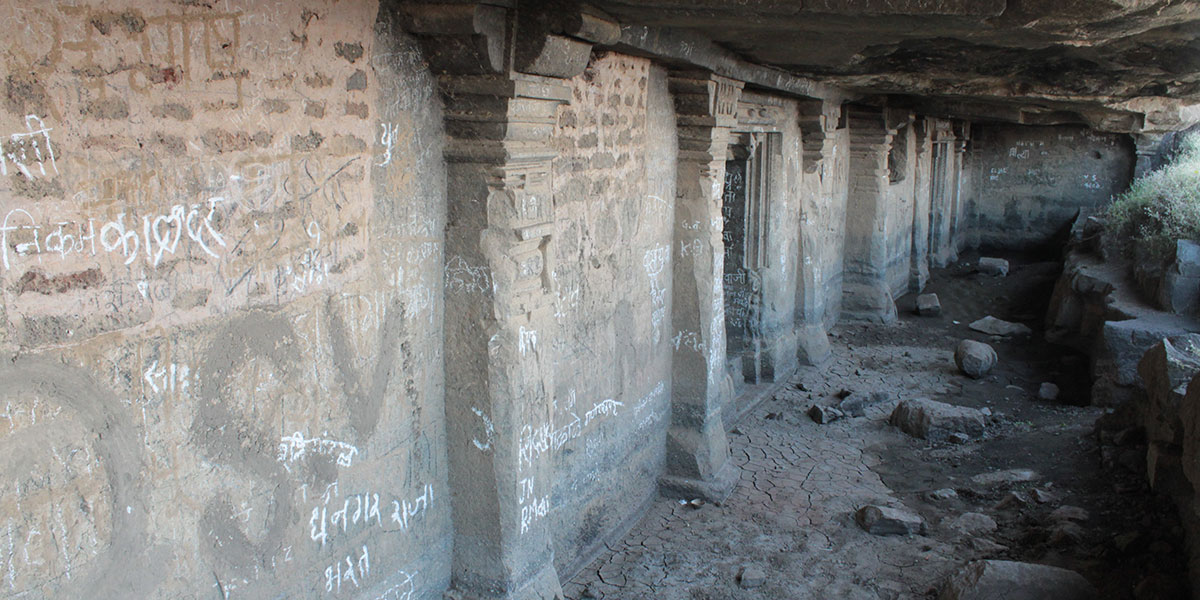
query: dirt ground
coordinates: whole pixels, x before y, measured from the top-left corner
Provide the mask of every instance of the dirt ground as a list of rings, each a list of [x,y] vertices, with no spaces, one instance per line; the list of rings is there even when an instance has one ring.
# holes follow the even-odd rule
[[[742,480],[724,504],[693,507],[677,498],[661,498],[626,536],[564,586],[567,598],[655,599],[864,599],[933,598],[945,577],[969,559],[996,558],[1049,564],[1079,571],[1101,590],[1100,599],[1165,599],[1186,597],[1185,550],[1174,509],[1151,494],[1144,483],[1144,449],[1136,445],[1102,447],[1092,429],[1103,409],[1087,406],[1087,357],[1041,341],[1041,322],[1060,264],[1009,256],[1012,268],[1008,277],[996,278],[973,272],[971,256],[953,268],[935,271],[926,292],[938,293],[944,313],[939,317],[916,317],[913,295],[899,299],[900,322],[892,326],[842,324],[831,333],[835,358],[821,368],[802,368],[731,430],[730,443]],[[966,442],[933,444],[905,435],[886,422],[898,400],[920,397],[992,411],[986,434]],[[866,504],[890,505],[920,514],[926,522],[925,535],[875,537],[855,524],[854,511]],[[819,425],[805,414],[812,404],[834,404],[841,392],[886,392],[889,399],[868,409],[866,416]],[[954,346],[964,337],[993,344],[1000,362],[988,376],[975,381],[958,372],[952,360]],[[970,331],[967,323],[988,315],[1029,325],[1035,334],[1002,339]],[[1037,399],[1041,382],[1055,382],[1062,390],[1056,402]],[[761,586],[744,588],[738,576],[745,569],[766,573]],[[994,532],[977,517],[959,520],[966,513],[981,513],[996,521]],[[954,489],[951,499],[932,498],[930,491]]]

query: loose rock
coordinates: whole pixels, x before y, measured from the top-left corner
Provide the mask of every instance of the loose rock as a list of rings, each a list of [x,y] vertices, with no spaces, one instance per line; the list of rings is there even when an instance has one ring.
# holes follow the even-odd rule
[[[1028,327],[1022,324],[1005,321],[992,316],[988,316],[971,323],[967,326],[972,330],[991,335],[1001,336],[1022,335],[1028,335],[1032,334],[1032,330]]]
[[[1055,521],[1085,521],[1090,518],[1090,514],[1085,509],[1075,506],[1065,505],[1055,510],[1050,514],[1050,518]]]
[[[766,579],[766,574],[763,568],[756,565],[749,565],[742,567],[738,575],[738,582],[740,586],[745,589],[751,589],[759,587],[765,583]]]
[[[991,600],[995,599],[1016,600],[1088,600],[1096,598],[1099,593],[1087,580],[1074,571],[1050,566],[999,560],[982,560],[967,564],[947,581],[938,597],[939,600]]]
[[[990,345],[972,340],[962,340],[957,347],[954,356],[956,365],[964,374],[977,379],[987,375],[996,364],[998,359],[994,350]]]
[[[917,314],[921,316],[940,316],[942,311],[939,298],[936,293],[929,293],[927,294],[922,294],[917,297]]]
[[[947,501],[958,497],[956,490],[949,488],[941,488],[943,489],[933,490],[927,494],[927,498],[933,501]]]
[[[1037,472],[1029,469],[1011,469],[1007,470],[979,474],[971,478],[972,482],[981,485],[1009,484],[1036,480],[1039,476]]]
[[[845,398],[839,403],[836,409],[852,417],[860,417],[865,416],[866,409],[871,407],[888,401],[890,395],[886,392],[873,392],[869,394],[857,393],[853,393]]]
[[[1038,396],[1041,400],[1052,401],[1057,399],[1060,392],[1059,387],[1053,383],[1047,382],[1043,382],[1039,388]]]
[[[999,258],[989,257],[981,257],[978,262],[977,267],[980,272],[989,275],[1000,277],[1007,276],[1009,269],[1009,264],[1007,260]]]
[[[955,433],[961,433],[972,436],[979,436],[983,434],[985,426],[985,417],[978,409],[956,406],[923,398],[902,401],[893,411],[889,419],[890,424],[915,437],[935,442],[946,441]]]
[[[838,409],[833,407],[818,405],[812,405],[807,412],[808,416],[815,422],[819,424],[827,424],[844,417],[844,413]]]
[[[872,505],[868,505],[859,509],[856,514],[856,522],[866,531],[875,535],[901,535],[920,534],[924,529],[924,523],[922,518],[918,515],[891,507]]]
[[[976,512],[969,512],[963,514],[949,522],[949,527],[970,535],[975,535],[994,532],[998,529],[998,525],[994,519],[987,515]]]

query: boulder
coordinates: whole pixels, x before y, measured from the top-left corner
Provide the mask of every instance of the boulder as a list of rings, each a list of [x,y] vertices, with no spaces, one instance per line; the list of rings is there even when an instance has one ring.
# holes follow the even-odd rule
[[[967,564],[948,579],[938,596],[938,600],[1092,600],[1098,596],[1098,592],[1085,578],[1073,571],[1051,566],[1000,560],[981,560]]]
[[[855,514],[856,521],[864,530],[875,535],[906,535],[923,533],[924,527],[924,521],[920,516],[900,509],[884,506],[868,505],[859,509]]]
[[[1028,335],[1032,334],[1032,330],[1028,327],[1022,324],[1005,321],[992,316],[988,316],[971,323],[967,326],[972,330],[991,335],[1003,336],[1020,335]]]
[[[998,525],[994,519],[982,513],[974,512],[967,512],[952,520],[947,525],[952,529],[971,535],[976,535],[994,532],[998,529]]]
[[[988,275],[1002,277],[1007,275],[1009,270],[1009,264],[1007,260],[999,258],[989,257],[981,257],[978,262],[977,267],[980,272]]]
[[[1057,399],[1060,392],[1059,388],[1056,384],[1049,382],[1043,382],[1039,388],[1038,397],[1043,400],[1049,401],[1053,401]]]
[[[956,349],[954,356],[956,366],[966,375],[977,379],[987,375],[996,364],[998,359],[995,351],[990,345],[972,340],[961,340]]]
[[[928,293],[917,296],[916,304],[917,314],[921,316],[940,316],[942,311],[938,296],[934,293]]]
[[[1146,401],[1139,411],[1150,442],[1182,443],[1183,428],[1180,411],[1187,385],[1196,374],[1200,373],[1200,334],[1188,334],[1163,339],[1150,348],[1138,362],[1138,371],[1146,391]]]
[[[911,436],[937,442],[948,441],[954,433],[963,433],[976,437],[983,434],[986,422],[983,413],[976,409],[952,405],[923,398],[901,401],[891,414],[888,422]]]

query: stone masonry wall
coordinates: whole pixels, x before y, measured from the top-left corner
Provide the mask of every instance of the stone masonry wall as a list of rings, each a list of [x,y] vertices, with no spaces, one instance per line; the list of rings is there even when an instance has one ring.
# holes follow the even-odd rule
[[[0,131],[7,133],[0,162],[0,345],[8,354],[0,369],[0,447],[8,458],[0,467],[0,545],[9,549],[0,565],[0,595],[44,598],[414,597],[444,590],[449,578],[449,533],[441,366],[444,184],[438,104],[418,53],[373,2],[201,3],[30,3],[3,0],[0,19],[15,36],[5,47]],[[473,285],[468,273],[454,273],[455,285]]]
[[[599,54],[583,74],[570,80],[571,102],[560,108],[552,142],[558,152],[554,165],[555,234],[557,253],[553,276],[557,288],[555,365],[553,480],[546,498],[559,572],[573,571],[602,547],[603,543],[655,493],[657,477],[663,469],[665,432],[669,422],[671,345],[694,343],[671,329],[672,232],[675,195],[675,119],[665,72],[644,59],[614,54]]]
[[[1109,134],[1071,126],[1040,127],[1008,125],[975,125],[973,132],[969,179],[968,208],[972,231],[967,237],[980,247],[1016,248],[1045,243],[1069,225],[1078,210],[1103,206],[1115,195],[1124,191],[1132,176],[1135,157],[1132,142],[1127,135]]]

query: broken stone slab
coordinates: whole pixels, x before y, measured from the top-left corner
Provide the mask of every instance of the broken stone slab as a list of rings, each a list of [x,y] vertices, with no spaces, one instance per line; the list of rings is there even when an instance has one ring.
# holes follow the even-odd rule
[[[1054,521],[1085,521],[1089,519],[1090,515],[1087,510],[1079,507],[1068,505],[1064,505],[1053,511],[1050,515],[1050,519]]]
[[[827,424],[842,418],[846,415],[840,410],[831,406],[813,405],[808,409],[807,414],[813,421],[819,424]]]
[[[958,497],[957,491],[952,488],[942,488],[940,489],[931,491],[926,494],[926,497],[930,500],[936,502],[948,501]]]
[[[1017,483],[1037,480],[1040,476],[1037,472],[1029,469],[1010,469],[1006,470],[978,474],[972,477],[971,481],[976,484],[986,486]]]
[[[988,275],[1000,277],[1006,276],[1009,271],[1009,264],[1007,260],[993,257],[981,257],[977,263],[977,267],[980,272]]]
[[[755,565],[748,565],[741,568],[738,575],[738,580],[739,586],[745,589],[751,589],[761,587],[766,581],[766,572],[762,567]]]
[[[1183,428],[1180,411],[1188,383],[1200,372],[1200,334],[1186,334],[1162,339],[1151,347],[1138,362],[1138,371],[1146,391],[1146,403],[1140,410],[1149,442],[1161,441],[1173,444],[1182,444]]]
[[[996,364],[998,360],[996,352],[990,345],[972,340],[962,340],[956,348],[954,356],[956,366],[966,375],[977,379],[987,375]]]
[[[989,516],[982,513],[974,512],[967,512],[948,522],[948,526],[953,529],[969,535],[976,535],[994,532],[998,529],[998,525],[994,519]]]
[[[1085,578],[1073,571],[1051,566],[1000,560],[980,560],[967,564],[946,581],[937,600],[1090,600],[1098,597],[1098,592]]]
[[[887,402],[890,398],[890,393],[877,391],[867,394],[858,392],[852,393],[846,397],[838,404],[837,409],[849,416],[854,417],[860,417],[865,416],[866,409]]]
[[[919,294],[916,302],[917,314],[921,316],[939,316],[942,312],[940,301],[936,293]]]
[[[1029,335],[1033,333],[1029,327],[1022,324],[1005,321],[992,316],[987,316],[969,324],[968,327],[972,330],[991,335],[1001,336],[1024,335]]]
[[[1049,382],[1044,382],[1040,385],[1038,395],[1039,399],[1049,401],[1053,401],[1057,399],[1060,392],[1059,388],[1056,384]]]
[[[983,434],[986,422],[983,414],[977,409],[957,406],[924,398],[901,401],[890,415],[889,423],[911,436],[935,442],[947,441],[954,433],[962,433],[972,436],[979,436]]]
[[[859,509],[855,516],[856,522],[866,531],[874,535],[904,535],[919,534],[924,531],[924,521],[920,516],[900,509],[884,506],[868,505]]]

